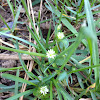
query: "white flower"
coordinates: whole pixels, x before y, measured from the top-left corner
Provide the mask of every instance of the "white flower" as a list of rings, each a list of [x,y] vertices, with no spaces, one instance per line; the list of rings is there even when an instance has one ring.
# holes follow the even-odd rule
[[[60,30],[62,25],[60,23],[57,27],[58,32]]]
[[[58,32],[57,35],[58,39],[63,39],[64,37],[64,33],[62,32]]]
[[[84,20],[81,26],[84,27],[86,26],[86,20]]]
[[[40,93],[44,95],[48,93],[46,92],[49,92],[49,88],[48,90],[47,86],[44,86],[40,88]]]
[[[56,55],[54,50],[53,49],[49,49],[51,50],[48,50],[46,54],[48,58],[53,58],[53,60]]]

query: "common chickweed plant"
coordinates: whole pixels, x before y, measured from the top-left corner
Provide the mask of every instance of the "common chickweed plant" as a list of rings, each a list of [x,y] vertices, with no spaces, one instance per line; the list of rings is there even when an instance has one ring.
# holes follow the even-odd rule
[[[36,22],[35,25],[39,27],[42,22],[50,21],[50,19],[53,23],[54,29],[54,36],[55,37],[50,40],[51,34],[51,25],[46,37],[48,38],[44,39],[43,37],[43,33],[42,33],[40,28],[39,28],[39,32],[38,36],[37,33],[33,24],[32,18],[30,17],[27,6],[25,0],[15,0],[15,10],[12,4],[9,0],[7,0],[7,2],[9,6],[14,17],[14,21],[12,29],[9,27],[1,15],[0,16],[0,17],[4,23],[8,28],[8,30],[6,30],[0,31],[0,35],[4,35],[10,37],[9,40],[10,42],[11,40],[15,47],[13,49],[12,47],[0,46],[0,49],[8,50],[10,51],[17,52],[19,56],[19,59],[21,63],[21,66],[19,66],[12,68],[0,68],[1,76],[3,78],[9,79],[15,81],[15,85],[9,86],[5,86],[7,85],[0,84],[0,88],[1,88],[0,92],[4,92],[9,91],[14,93],[14,95],[6,100],[16,100],[22,96],[23,96],[29,100],[35,100],[39,99],[44,100],[77,100],[85,96],[86,98],[90,98],[94,100],[100,99],[100,74],[99,69],[100,71],[99,57],[98,50],[97,37],[100,33],[100,31],[96,31],[96,27],[100,28],[100,18],[96,17],[94,19],[93,15],[100,13],[100,10],[98,10],[99,4],[99,0],[77,0],[79,1],[73,0],[52,0],[52,3],[49,2],[49,0],[45,0],[46,2],[45,4],[46,8],[50,10],[52,14],[52,18],[41,22],[40,19],[40,14],[38,17],[38,21],[36,18]],[[32,29],[28,26],[27,27],[28,30],[32,37],[36,42],[37,44],[28,41],[23,39],[16,36],[15,36],[7,34],[5,33],[10,30],[13,35],[13,33],[18,22],[19,23],[21,24],[18,20],[22,6],[22,4],[24,8],[29,21],[31,23]],[[27,66],[21,58],[22,54],[26,54],[31,56],[35,62],[34,61],[34,66],[38,67],[34,67],[32,72],[28,71]],[[19,45],[23,45],[29,49],[29,47],[20,43],[19,41],[24,42],[25,45],[25,43],[36,49],[36,52],[20,50]],[[29,80],[20,77],[19,74],[21,71],[25,71],[25,72],[29,78]],[[20,92],[22,84],[23,83],[27,84],[26,90],[24,92]],[[16,71],[16,75],[7,74],[2,72],[5,72],[7,71]],[[75,26],[79,26],[79,30],[76,30]],[[69,31],[67,32],[65,31],[65,27]],[[69,12],[69,16],[68,17],[67,12]],[[76,80],[72,77],[75,76]],[[74,25],[71,24],[73,23]],[[84,47],[83,49],[81,48]],[[89,55],[91,56],[86,56]]]

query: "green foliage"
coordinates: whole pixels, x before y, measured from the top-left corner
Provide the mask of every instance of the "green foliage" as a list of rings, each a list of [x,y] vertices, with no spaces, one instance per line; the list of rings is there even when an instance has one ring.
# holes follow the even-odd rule
[[[99,3],[94,0],[76,0],[62,0],[50,0],[53,2],[51,3],[50,4],[49,0],[44,0],[46,1],[45,6],[51,11],[52,15],[53,18],[42,21],[40,19],[40,11],[38,14],[38,19],[35,19],[36,24],[39,28],[39,32],[38,36],[36,30],[34,27],[33,22],[30,15],[29,14],[27,6],[25,0],[21,0],[20,2],[15,0],[15,6],[17,2],[18,4],[16,8],[12,7],[14,6],[11,1],[7,0],[7,2],[13,15],[14,19],[14,23],[12,28],[9,27],[9,26],[1,15],[0,16],[0,17],[8,29],[6,31],[4,30],[0,30],[0,35],[2,35],[6,36],[10,38],[9,41],[10,41],[14,44],[15,48],[11,48],[3,46],[0,46],[0,49],[8,50],[10,51],[17,52],[22,66],[20,66],[12,68],[0,68],[0,72],[15,71],[16,71],[16,76],[14,75],[3,73],[1,74],[2,78],[5,78],[10,80],[15,81],[15,85],[9,86],[5,86],[7,85],[0,84],[0,93],[4,92],[9,91],[14,93],[14,96],[11,97],[6,100],[12,100],[20,98],[22,96],[31,100],[35,100],[39,99],[44,100],[76,100],[80,99],[84,95],[95,100],[100,97],[100,89],[97,87],[100,87],[100,74],[99,69],[100,71],[99,56],[98,49],[97,38],[100,34],[100,31],[96,32],[96,27],[100,28],[100,18],[97,18],[95,22],[94,19],[93,15],[99,13],[100,11],[96,11],[92,12],[92,10],[99,7]],[[37,44],[30,42],[19,37],[7,34],[8,30],[9,31],[13,34],[15,30],[15,28],[18,22],[18,17],[19,17],[22,6],[24,7],[27,16],[30,23],[31,23],[32,29],[27,26],[27,30],[31,35],[33,40],[34,39],[35,40]],[[43,34],[40,28],[40,24],[48,21],[52,21],[53,22],[54,30],[54,39],[53,37],[51,42],[50,40],[51,32],[51,23],[47,35],[47,39],[43,38]],[[30,55],[33,59],[34,61],[34,66],[37,65],[35,69],[34,67],[33,72],[29,72],[24,62],[20,56],[24,54]],[[24,46],[28,48],[28,50],[30,45],[31,46],[35,48],[37,52],[32,52],[21,50],[19,48],[19,44]],[[20,71],[24,71],[29,77],[31,79],[27,80],[26,80],[20,77],[19,75]],[[26,83],[27,84],[26,91],[22,93],[21,94],[19,90],[21,89],[22,83]],[[48,87],[43,90],[44,94],[40,91],[42,87],[47,86]],[[33,3],[33,5],[40,2],[40,0],[37,3],[36,0]],[[19,42],[22,42],[29,45],[29,46],[27,46]],[[79,29],[76,28],[76,26],[79,26]],[[66,15],[68,11],[69,15]],[[87,55],[91,55],[88,58]],[[77,83],[75,83],[75,80],[77,80]],[[92,84],[96,84],[92,86],[91,87]],[[72,77],[75,76],[75,79]],[[24,22],[20,22],[20,24],[22,23]],[[65,31],[67,28],[67,32]],[[34,97],[30,96],[33,95]],[[88,25],[85,24],[87,23]],[[46,54],[49,53],[48,55]]]

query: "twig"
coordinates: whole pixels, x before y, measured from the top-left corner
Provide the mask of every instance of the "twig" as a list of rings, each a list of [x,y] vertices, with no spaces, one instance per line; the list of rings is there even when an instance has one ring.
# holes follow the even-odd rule
[[[34,27],[37,32],[38,35],[38,27],[37,27],[37,30],[35,26],[35,19],[34,19],[34,13],[33,13],[32,3],[31,0],[27,0],[28,3],[28,10],[30,15],[30,17],[32,13],[33,24],[34,24]],[[34,64],[34,61],[32,61],[30,62],[30,65],[29,65],[29,61],[28,61],[27,68],[29,66],[29,68],[28,71],[30,71],[31,72]],[[27,84],[24,84],[22,86],[21,92],[24,92],[26,88]],[[24,79],[29,80],[29,78],[26,73]],[[29,33],[29,40],[31,42],[31,34]],[[36,52],[36,49],[35,48],[33,48],[33,52]],[[23,96],[20,97],[20,100],[23,100]],[[29,23],[29,26],[31,28],[31,24]],[[34,40],[34,44],[36,44],[36,41]],[[31,46],[29,47],[30,49],[29,50],[31,50]],[[41,0],[42,1],[42,0]],[[41,2],[42,3],[42,2]],[[35,67],[35,66],[34,66]]]
[[[19,56],[16,54],[12,55],[8,54],[0,54],[0,59],[5,60],[19,60]],[[22,60],[34,60],[32,59],[36,57],[34,57],[33,58],[29,55],[21,55]],[[42,59],[39,57],[37,57],[40,61]],[[46,60],[47,60],[47,59],[46,58]]]

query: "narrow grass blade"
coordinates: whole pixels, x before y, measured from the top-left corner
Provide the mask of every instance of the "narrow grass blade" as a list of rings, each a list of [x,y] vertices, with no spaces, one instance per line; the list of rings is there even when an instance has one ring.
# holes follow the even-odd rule
[[[36,48],[37,49],[39,47],[34,44],[30,42],[20,38],[15,36],[11,35],[1,32],[0,31],[0,35],[5,35],[5,36],[13,38],[23,42],[32,46]]]
[[[92,100],[97,100],[96,96],[95,95],[92,91],[90,91],[92,98]]]
[[[69,22],[66,18],[62,18],[61,20],[66,27],[76,36],[78,35],[78,32],[76,30]]]
[[[7,92],[7,91],[12,92],[14,93],[14,89],[5,89],[7,90],[3,89],[1,90],[0,88],[0,93]]]
[[[8,25],[2,16],[0,15],[1,20],[2,20],[9,30],[11,31],[10,27]]]
[[[14,89],[15,87],[15,85],[9,86],[5,86],[7,85],[0,84],[0,89]],[[19,82],[18,87],[21,87],[22,85],[22,83],[20,83]]]
[[[21,66],[19,67],[7,68],[0,68],[0,72],[10,71],[18,69],[22,69],[24,67]]]
[[[36,56],[45,57],[47,56],[44,54],[32,52],[30,52],[22,50],[14,49],[2,46],[0,46],[0,50],[1,49],[12,51],[25,54]]]
[[[86,89],[84,90],[77,96],[76,96],[74,100],[79,100],[85,93],[86,95]]]
[[[22,7],[21,4],[18,8],[17,13],[14,19],[13,27],[12,28],[12,32],[14,32],[17,22],[20,12],[20,11]]]
[[[13,15],[14,16],[15,16],[13,4],[11,4],[10,0],[7,0],[7,2]]]
[[[80,77],[79,78],[77,74],[78,80],[78,81],[80,85],[81,88],[84,89],[84,85],[81,78]]]
[[[65,88],[61,88],[63,87],[59,84],[59,87],[60,91],[64,98],[64,100],[74,100],[72,96],[70,96],[68,92],[63,89]]]
[[[21,63],[23,67],[23,68],[27,74],[32,80],[34,78],[31,78],[31,76],[29,74],[27,67],[21,57],[21,55],[22,54],[18,53],[19,58]],[[15,48],[19,50],[18,41],[16,40]]]
[[[29,81],[23,79],[15,76],[13,75],[3,73],[1,76],[1,77],[6,78],[11,80],[16,81],[23,83],[24,83],[35,86],[37,85]]]
[[[50,22],[50,27],[47,35],[46,42],[46,48],[48,48],[48,44],[50,36],[51,28],[51,24]]]
[[[57,90],[58,96],[58,100],[62,100],[62,95],[61,97],[60,89],[58,85],[56,80],[53,79],[53,82]]]
[[[28,95],[32,94],[34,89],[31,89],[26,91],[13,96],[5,100],[14,100],[24,95]]]
[[[84,0],[82,0],[82,1],[79,7],[78,13],[80,13],[82,9],[84,2]]]
[[[43,83],[44,82],[48,81],[56,75],[56,72],[43,79]]]
[[[75,70],[72,71],[67,74],[69,74],[77,72],[86,70],[87,69],[98,67],[100,67],[100,63],[99,65],[93,65],[88,67],[82,68]]]
[[[61,18],[61,20],[66,27],[67,27],[76,37],[78,32],[76,30],[69,22],[66,18]],[[61,13],[52,5],[51,4],[52,10],[53,11],[56,16],[57,14],[57,17],[60,17]],[[49,10],[51,10],[50,8]]]
[[[52,85],[52,81],[50,81],[50,100],[53,100],[53,96],[52,89],[53,88]]]
[[[89,1],[90,0],[84,0],[85,8],[86,14],[88,25],[89,30],[91,30],[90,36],[91,35],[95,38],[97,38],[95,28],[93,17],[90,6]],[[97,39],[96,41],[92,39],[91,42],[92,40],[92,53],[91,57],[93,57],[90,59],[93,59],[94,66],[95,65],[99,64],[99,59],[98,48]],[[95,75],[96,89],[97,89],[99,85],[99,70],[100,68],[95,68]]]
[[[69,0],[64,0],[69,7],[72,5],[70,3]]]
[[[46,49],[45,48],[41,43],[37,37],[29,27],[28,28],[28,29],[32,36],[36,41],[39,46],[43,51],[45,53],[46,53]]]
[[[15,95],[18,94],[18,81],[15,81]],[[16,77],[19,77],[19,70],[18,68],[16,75]]]

